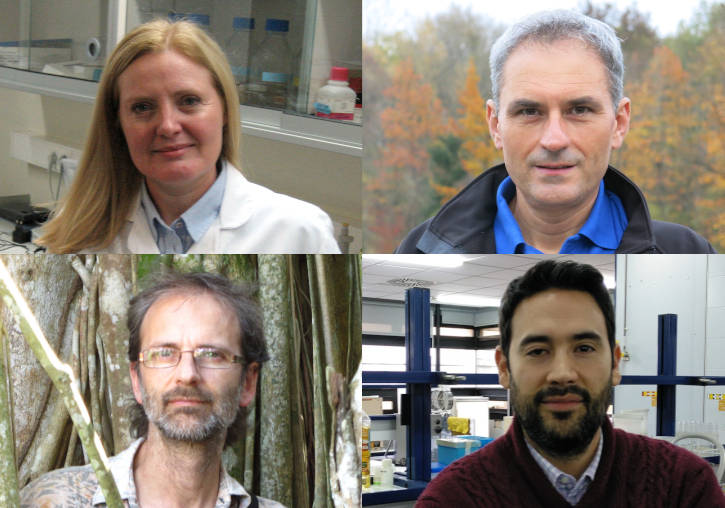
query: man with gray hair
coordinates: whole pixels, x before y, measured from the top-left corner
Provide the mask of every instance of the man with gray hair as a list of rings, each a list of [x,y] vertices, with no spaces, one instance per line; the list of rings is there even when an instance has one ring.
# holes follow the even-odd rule
[[[643,193],[623,173],[608,165],[611,151],[621,146],[628,131],[630,119],[630,99],[623,96],[624,63],[620,43],[613,29],[605,23],[574,11],[557,10],[537,13],[510,27],[492,46],[490,62],[493,99],[487,101],[486,116],[495,146],[503,152],[504,162],[483,173],[442,207],[437,214],[412,230],[397,249],[397,253],[715,253],[707,240],[685,226],[652,220]]]
[[[137,439],[125,450],[109,459],[110,469],[125,505],[131,508],[145,507],[284,508],[280,503],[254,496],[225,471],[221,458],[224,447],[235,442],[243,431],[247,407],[254,399],[261,364],[268,359],[259,310],[248,288],[234,283],[218,275],[204,273],[172,274],[164,276],[131,300],[128,316],[130,375],[136,404],[133,408],[132,433]],[[76,466],[48,472],[21,490],[21,507],[106,507],[106,501],[91,466]]]

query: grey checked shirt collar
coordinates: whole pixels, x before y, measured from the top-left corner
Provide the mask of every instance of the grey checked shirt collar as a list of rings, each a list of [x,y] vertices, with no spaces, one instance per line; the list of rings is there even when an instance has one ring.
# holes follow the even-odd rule
[[[139,438],[126,449],[117,455],[109,459],[110,469],[119,491],[121,497],[126,503],[129,508],[139,508],[133,473],[133,463],[135,455],[145,438]],[[234,498],[250,497],[245,490],[235,479],[230,476],[222,465],[222,476],[220,481],[217,500],[214,508],[231,508]],[[97,507],[106,507],[105,499],[99,486],[92,499],[92,506]]]
[[[573,506],[577,504],[581,499],[594,479],[600,460],[603,448],[604,435],[601,433],[597,449],[593,458],[588,467],[577,481],[575,477],[561,471],[544,457],[525,439],[528,448],[537,464],[540,466],[548,479],[560,495],[566,499],[569,504]]]
[[[202,197],[169,226],[164,222],[150,196],[145,181],[141,191],[141,205],[153,237],[161,253],[186,253],[194,243],[201,239],[219,214],[226,186],[227,170],[226,164],[221,164],[221,170],[215,181]]]

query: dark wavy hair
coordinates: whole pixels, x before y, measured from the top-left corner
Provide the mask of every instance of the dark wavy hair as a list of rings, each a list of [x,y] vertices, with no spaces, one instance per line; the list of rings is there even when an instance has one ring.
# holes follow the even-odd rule
[[[180,273],[175,271],[153,275],[149,281],[151,285],[131,299],[128,312],[127,325],[129,332],[128,358],[131,363],[138,361],[141,344],[140,330],[143,320],[150,307],[157,301],[166,296],[179,293],[193,295],[208,294],[214,297],[221,305],[234,313],[239,325],[242,354],[244,361],[240,381],[244,380],[247,366],[255,361],[261,367],[269,358],[263,333],[261,311],[255,297],[256,286],[248,283],[237,283],[217,274],[201,272]],[[148,419],[142,406],[134,400],[129,409],[131,435],[136,438],[146,436],[148,429]],[[230,445],[246,432],[246,408],[240,407],[232,425],[228,428],[224,446]],[[135,368],[138,373],[139,366],[137,362]]]
[[[511,325],[514,313],[519,304],[525,299],[550,289],[560,289],[581,291],[590,294],[599,307],[603,315],[606,326],[608,339],[613,358],[615,343],[615,321],[613,304],[600,272],[592,266],[571,261],[558,262],[554,260],[546,260],[538,263],[531,268],[522,276],[511,281],[506,290],[499,309],[499,325],[501,345],[504,355],[508,360],[511,341]]]

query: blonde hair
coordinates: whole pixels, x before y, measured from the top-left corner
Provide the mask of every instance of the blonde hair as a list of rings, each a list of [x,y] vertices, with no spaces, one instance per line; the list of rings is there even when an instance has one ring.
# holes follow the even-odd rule
[[[55,253],[68,253],[86,249],[102,249],[110,244],[123,228],[143,182],[143,178],[132,162],[118,116],[119,104],[118,78],[131,63],[145,54],[170,50],[176,51],[208,69],[225,108],[225,122],[220,156],[239,168],[238,159],[240,130],[239,103],[234,79],[228,62],[220,46],[200,28],[188,21],[171,22],[159,19],[139,26],[125,36],[111,54],[102,73],[92,118],[79,168],[69,191],[61,200],[52,218],[43,229],[44,234],[37,242]]]

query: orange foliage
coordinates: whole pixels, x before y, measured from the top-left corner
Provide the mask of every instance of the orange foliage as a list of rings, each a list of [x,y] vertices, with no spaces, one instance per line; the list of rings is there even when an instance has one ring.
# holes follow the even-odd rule
[[[417,219],[415,204],[432,192],[428,185],[429,159],[427,148],[431,141],[444,132],[443,109],[430,84],[422,82],[422,77],[415,72],[412,61],[406,60],[394,65],[392,76],[392,85],[382,93],[390,105],[381,112],[380,119],[383,134],[381,156],[375,163],[373,174],[367,175],[364,183],[366,192],[365,219],[370,231],[375,237],[373,242],[379,252],[392,252],[407,231]]]
[[[472,177],[477,176],[502,159],[490,136],[485,114],[485,102],[478,89],[479,78],[474,61],[470,59],[468,65],[464,86],[459,95],[459,101],[461,106],[458,110],[459,117],[455,126],[455,133],[463,142],[461,148],[461,161],[463,169]]]
[[[725,145],[722,112],[715,105],[724,102],[721,82],[705,88],[702,83],[692,78],[677,55],[670,49],[663,46],[656,49],[642,80],[629,87],[632,104],[631,129],[620,152],[615,155],[613,162],[621,167],[643,190],[648,200],[653,217],[688,225],[717,245],[725,245],[725,230],[722,226],[725,219],[725,174],[723,170],[723,149]]]

